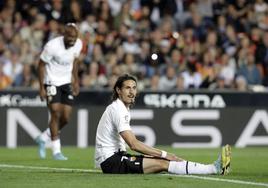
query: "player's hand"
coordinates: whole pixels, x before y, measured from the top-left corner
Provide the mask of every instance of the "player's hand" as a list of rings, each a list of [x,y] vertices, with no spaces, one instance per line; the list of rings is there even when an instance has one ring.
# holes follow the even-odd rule
[[[79,83],[73,83],[72,86],[72,91],[74,96],[77,96],[79,94],[80,90]]]
[[[176,156],[175,154],[171,153],[167,153],[166,159],[170,161],[183,161],[183,159]]]
[[[46,91],[44,87],[40,87],[39,92],[39,96],[40,94],[41,101],[45,100],[46,96]]]

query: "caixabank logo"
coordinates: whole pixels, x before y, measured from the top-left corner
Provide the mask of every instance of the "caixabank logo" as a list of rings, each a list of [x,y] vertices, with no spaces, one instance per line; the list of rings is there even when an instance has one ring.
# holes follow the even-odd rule
[[[0,95],[0,107],[6,107],[4,106],[11,107],[39,107],[46,106],[46,102],[45,101],[41,101],[40,97],[37,95],[33,97],[24,96],[20,94],[3,94],[5,95]]]

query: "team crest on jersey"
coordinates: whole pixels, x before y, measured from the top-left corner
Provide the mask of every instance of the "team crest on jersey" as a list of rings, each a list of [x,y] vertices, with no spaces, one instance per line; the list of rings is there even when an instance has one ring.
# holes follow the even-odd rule
[[[129,121],[129,116],[127,115],[126,114],[125,119],[126,123],[130,122]]]
[[[135,161],[136,159],[136,157],[130,157],[130,161]]]
[[[68,95],[68,97],[71,101],[72,100],[74,99],[72,95]]]

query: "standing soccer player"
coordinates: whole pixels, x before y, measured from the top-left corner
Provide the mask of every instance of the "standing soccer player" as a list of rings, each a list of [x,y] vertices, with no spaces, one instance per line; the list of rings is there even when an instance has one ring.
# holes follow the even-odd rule
[[[69,23],[65,25],[64,34],[49,41],[45,46],[40,56],[40,60],[38,69],[40,88],[39,93],[42,100],[46,98],[51,118],[49,123],[49,127],[39,136],[35,139],[39,146],[39,155],[43,160],[46,156],[46,150],[45,146],[46,142],[51,141],[53,157],[56,160],[67,160],[67,157],[64,156],[61,151],[60,134],[60,130],[68,123],[72,110],[72,106],[74,101],[74,97],[79,94],[78,65],[78,58],[82,48],[82,41],[78,37],[78,31],[77,26],[73,23]]]
[[[113,102],[107,107],[100,120],[97,128],[95,152],[95,162],[97,167],[101,167],[103,173],[113,173],[117,174],[134,173],[156,173],[164,171],[176,174],[227,174],[230,164],[231,156],[231,149],[229,145],[227,145],[222,148],[222,152],[218,159],[212,164],[202,164],[185,160],[178,157],[173,154],[145,145],[142,141],[137,140],[130,127],[130,107],[134,104],[137,92],[137,84],[135,78],[126,74],[118,78],[113,89]],[[125,142],[129,146],[131,150],[141,153],[141,155],[132,155],[126,152]]]

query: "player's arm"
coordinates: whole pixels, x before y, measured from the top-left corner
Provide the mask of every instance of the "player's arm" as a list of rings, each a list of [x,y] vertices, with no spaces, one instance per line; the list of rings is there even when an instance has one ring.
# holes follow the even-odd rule
[[[38,72],[39,84],[40,88],[39,89],[39,93],[41,100],[44,100],[46,97],[46,91],[43,83],[44,79],[45,69],[45,63],[44,61],[40,59],[38,66]]]
[[[155,157],[161,157],[170,160],[177,160],[175,161],[182,160],[173,154],[163,151],[156,148],[151,147],[138,140],[131,130],[127,130],[125,131],[120,132],[121,137],[123,138],[130,148],[131,150],[142,153],[146,155],[152,156]]]
[[[80,90],[79,83],[78,68],[79,70],[79,59],[77,58],[75,58],[73,65],[72,76],[73,78],[72,83],[73,95],[76,96],[78,95]]]

